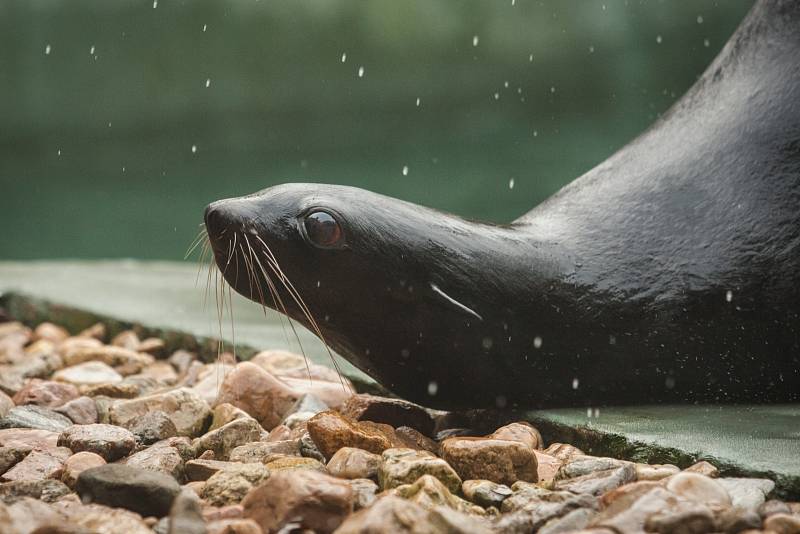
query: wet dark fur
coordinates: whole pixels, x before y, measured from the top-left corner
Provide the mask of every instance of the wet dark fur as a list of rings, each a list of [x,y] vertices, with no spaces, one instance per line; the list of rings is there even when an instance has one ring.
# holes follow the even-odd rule
[[[245,197],[217,202],[207,208],[206,223],[217,262],[234,289],[255,301],[268,294],[262,275],[252,284],[244,251],[230,252],[231,238],[248,236],[255,254],[265,254],[267,244],[317,321],[323,338],[339,353],[394,392],[425,405],[446,408],[717,401],[768,402],[800,400],[800,1],[759,2],[697,84],[659,121],[622,150],[507,227],[479,223],[354,188],[311,184],[285,184]],[[301,235],[302,217],[312,208],[325,208],[338,216],[346,235],[346,248],[329,250],[312,247]],[[309,320],[278,282],[289,315],[308,326]],[[478,318],[431,288],[432,284],[482,318]]]

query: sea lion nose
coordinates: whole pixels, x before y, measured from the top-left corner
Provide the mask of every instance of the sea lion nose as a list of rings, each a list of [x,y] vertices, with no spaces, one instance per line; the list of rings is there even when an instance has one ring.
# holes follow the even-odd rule
[[[205,208],[204,219],[206,227],[209,232],[217,232],[222,230],[226,224],[226,222],[229,218],[226,214],[226,209],[224,206],[224,201],[217,201],[210,204]]]

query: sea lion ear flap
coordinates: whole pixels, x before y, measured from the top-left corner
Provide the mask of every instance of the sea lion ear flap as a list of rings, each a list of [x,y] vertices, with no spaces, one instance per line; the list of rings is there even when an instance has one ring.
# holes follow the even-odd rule
[[[442,290],[437,284],[430,282],[429,286],[437,302],[444,305],[449,308],[460,312],[471,317],[476,318],[481,321],[484,321],[481,315],[472,309],[452,297]]]

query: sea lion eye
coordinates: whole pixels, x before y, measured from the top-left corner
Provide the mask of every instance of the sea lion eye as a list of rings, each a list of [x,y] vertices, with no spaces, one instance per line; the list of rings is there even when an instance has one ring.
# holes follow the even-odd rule
[[[314,211],[307,215],[304,222],[307,237],[310,242],[316,246],[328,248],[338,246],[343,239],[343,232],[341,226],[333,216],[327,212],[321,211]]]

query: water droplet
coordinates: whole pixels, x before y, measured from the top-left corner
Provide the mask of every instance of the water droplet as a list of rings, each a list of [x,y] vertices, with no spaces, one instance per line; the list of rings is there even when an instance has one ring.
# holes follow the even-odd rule
[[[95,47],[93,44],[90,48],[90,52],[89,50],[90,55],[94,55],[95,51]]]
[[[665,387],[668,389],[673,389],[675,385],[675,378],[671,376],[667,376],[665,380]]]
[[[554,94],[556,92],[556,88],[553,86],[551,86],[550,89],[551,94]]]
[[[533,344],[534,348],[538,349],[542,347],[543,341],[541,337],[540,336],[536,336],[533,341]]]
[[[572,388],[573,390],[577,390],[579,386],[579,380],[577,377],[572,379]]]
[[[202,30],[204,32],[206,32],[207,28],[207,24],[204,24]]]
[[[710,40],[706,38],[703,42],[705,48],[710,46]]]
[[[600,415],[600,409],[598,408],[594,408],[593,410],[593,414],[594,418],[598,418]]]
[[[57,155],[60,156],[61,154],[61,149],[58,149],[57,151]]]
[[[154,0],[153,3],[153,9],[156,9],[158,5],[158,0]]]
[[[410,350],[406,348],[405,348],[401,350],[400,353],[402,357],[407,359],[410,355]]]
[[[403,176],[407,176],[409,171],[409,167],[406,165],[405,164],[402,168],[402,174]]]
[[[504,81],[504,87],[507,88],[509,87],[509,83],[508,81]]]
[[[421,103],[421,100],[418,96],[416,99],[416,106],[419,107]]]
[[[361,78],[364,76],[364,72],[365,70],[363,66],[360,66],[358,70],[358,77]]]
[[[473,47],[477,47],[479,43],[479,37],[478,35],[474,35],[472,39],[472,43]]]
[[[727,302],[731,302],[733,297],[733,294],[731,290],[727,290],[725,295],[725,299]]]
[[[589,51],[589,53],[594,53],[595,49],[593,45],[590,45],[588,49]]]
[[[341,62],[344,63],[345,63],[347,58],[347,54],[346,53],[342,53],[341,58]]]
[[[192,153],[196,153],[197,151],[197,147],[196,145],[192,145],[191,147],[191,151]]]
[[[512,177],[509,181],[508,187],[510,188],[508,189],[513,189],[515,184],[515,179]]]
[[[316,287],[319,288],[321,286],[321,282],[318,280],[316,283]]]
[[[656,42],[659,44],[661,44],[663,39],[661,35],[658,35],[656,38]]]
[[[49,55],[51,51],[51,45],[49,44],[47,44],[45,48],[45,55]]]
[[[429,381],[427,391],[430,396],[434,396],[437,394],[438,390],[438,385],[436,381]]]
[[[697,24],[702,24],[704,21],[704,17],[703,19],[702,15],[698,15],[696,20],[697,22]]]
[[[516,0],[511,0],[511,5],[514,6],[515,6],[515,4]]]
[[[500,96],[498,92],[495,92],[493,96],[495,100],[499,100],[499,96]]]
[[[493,347],[493,342],[492,338],[488,337],[484,337],[482,340],[482,346],[485,350],[489,350]]]
[[[211,83],[210,77],[209,79],[206,79],[205,83],[205,87],[208,88],[210,87]]]
[[[586,416],[589,418],[593,417],[592,416],[592,409],[590,406],[588,409],[587,407]]]
[[[529,58],[529,62],[533,62],[534,59],[534,55],[532,54],[530,54],[528,60]]]
[[[536,130],[533,131],[533,136],[536,137],[538,137],[538,131]]]
[[[124,166],[123,165],[122,170],[123,173],[126,172],[126,167]]]

